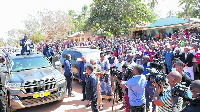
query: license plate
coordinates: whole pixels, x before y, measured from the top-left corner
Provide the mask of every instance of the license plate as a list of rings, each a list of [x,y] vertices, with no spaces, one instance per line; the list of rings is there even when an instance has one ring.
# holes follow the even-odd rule
[[[42,97],[47,96],[51,95],[50,94],[50,92],[41,92],[43,93],[34,94],[33,97],[34,98]]]

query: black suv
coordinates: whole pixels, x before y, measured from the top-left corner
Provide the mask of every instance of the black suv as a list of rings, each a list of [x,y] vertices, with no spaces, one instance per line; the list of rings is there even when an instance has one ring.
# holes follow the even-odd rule
[[[43,104],[55,101],[62,100],[63,100],[66,95],[66,81],[64,75],[53,67],[45,57],[41,54],[32,54],[34,55],[29,55],[25,56],[21,55],[19,56],[15,56],[11,58],[10,59],[6,58],[6,64],[1,68],[5,68],[5,70],[1,72],[1,76],[3,77],[5,82],[4,81],[1,85],[2,90],[0,93],[5,93],[2,95],[1,103],[5,105],[4,108],[6,107],[7,110],[14,110]]]

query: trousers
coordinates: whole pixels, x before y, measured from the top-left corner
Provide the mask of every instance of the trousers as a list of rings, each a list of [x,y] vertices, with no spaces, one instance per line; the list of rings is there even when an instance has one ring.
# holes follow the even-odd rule
[[[85,85],[86,87],[86,82],[84,81],[82,81],[82,89],[83,97],[84,101],[86,98],[86,94],[85,87],[86,89]]]
[[[104,77],[100,77],[101,87],[102,95],[107,95],[111,95],[111,90],[110,77],[108,74],[105,74]],[[105,89],[105,83],[106,85],[106,92]],[[106,93],[107,93],[108,94],[106,94]]]
[[[149,108],[150,104],[151,101],[152,103],[152,107],[153,107],[152,111],[154,112],[156,109],[156,105],[155,105],[153,100],[154,94],[154,88],[149,88],[149,86],[148,84],[145,88],[145,92],[146,102],[146,109]]]
[[[70,96],[72,91],[72,76],[65,76],[67,81],[67,84],[68,96]]]
[[[98,112],[97,101],[92,101],[91,104],[92,112]]]
[[[130,110],[132,110],[129,112],[146,112],[146,111],[145,107],[146,109],[145,104],[140,105],[142,106],[130,106]]]

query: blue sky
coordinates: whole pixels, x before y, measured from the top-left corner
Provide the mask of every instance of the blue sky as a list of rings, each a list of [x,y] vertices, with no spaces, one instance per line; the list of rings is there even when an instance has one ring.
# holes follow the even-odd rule
[[[81,11],[82,7],[82,6],[87,5],[89,6],[90,2],[91,4],[93,0],[1,0],[0,3],[1,4],[0,9],[1,18],[0,19],[0,38],[7,38],[7,31],[11,30],[12,29],[23,29],[24,27],[23,23],[22,21],[26,19],[28,16],[28,14],[33,14],[37,12],[42,10],[47,9],[55,11],[59,10],[66,11],[70,10]],[[156,8],[156,12],[161,18],[166,17],[167,13],[170,10],[174,11],[178,11],[182,9],[179,7],[178,6],[178,0],[157,0],[159,4],[158,4]]]

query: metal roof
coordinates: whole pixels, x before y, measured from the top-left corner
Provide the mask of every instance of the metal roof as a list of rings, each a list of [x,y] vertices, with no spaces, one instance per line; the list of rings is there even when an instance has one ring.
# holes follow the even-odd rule
[[[168,26],[172,25],[183,24],[188,23],[188,20],[187,19],[179,18],[175,16],[171,17],[163,18],[159,19],[153,23],[149,26],[147,27],[150,28],[155,27]],[[192,21],[191,19],[190,21]]]

